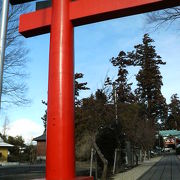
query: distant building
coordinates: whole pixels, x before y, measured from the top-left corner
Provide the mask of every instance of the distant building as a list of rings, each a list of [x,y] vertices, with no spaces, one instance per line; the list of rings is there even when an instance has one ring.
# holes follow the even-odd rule
[[[35,141],[37,141],[37,160],[46,160],[46,133],[43,133],[42,135],[33,139]]]
[[[0,136],[0,162],[7,162],[8,156],[8,148],[12,147],[14,145],[9,144],[4,142]]]
[[[165,130],[163,131],[159,131],[159,133],[163,138],[164,143],[164,147],[170,147],[175,148],[178,143],[179,145],[180,131],[176,130]]]

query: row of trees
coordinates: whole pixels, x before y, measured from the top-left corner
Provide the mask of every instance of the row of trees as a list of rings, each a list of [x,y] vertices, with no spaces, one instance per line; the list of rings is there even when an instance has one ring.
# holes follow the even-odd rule
[[[148,34],[145,34],[142,40],[142,44],[135,45],[133,51],[129,52],[120,51],[117,57],[113,57],[110,61],[114,67],[118,69],[118,72],[115,80],[108,77],[104,84],[104,88],[98,90],[93,94],[90,97],[81,99],[75,109],[76,113],[76,119],[75,123],[76,133],[77,156],[81,159],[82,155],[87,156],[87,150],[90,146],[89,142],[91,138],[96,136],[100,129],[106,127],[110,127],[114,124],[121,127],[120,130],[125,134],[127,139],[135,146],[141,147],[143,149],[148,149],[153,147],[155,140],[155,135],[158,130],[175,128],[176,129],[180,129],[180,105],[179,100],[177,95],[172,95],[171,102],[168,106],[166,100],[161,92],[161,88],[163,84],[160,70],[160,66],[166,64],[156,52],[155,47],[153,44],[154,41],[150,38]],[[137,83],[136,88],[132,91],[132,83],[128,82],[128,68],[131,67],[138,67],[138,73],[135,75]]]
[[[121,131],[118,136],[125,134],[127,139],[135,146],[141,147],[143,149],[148,149],[154,146],[155,136],[158,130],[167,129],[176,129],[180,130],[180,101],[177,94],[172,95],[170,104],[168,105],[161,91],[161,88],[163,84],[160,70],[160,66],[166,64],[156,52],[155,47],[153,44],[154,41],[150,38],[148,34],[145,34],[142,40],[142,43],[135,46],[133,51],[129,52],[120,51],[117,57],[112,57],[110,61],[114,68],[117,68],[117,75],[115,79],[107,78],[102,89],[97,89],[96,92],[89,97],[81,99],[78,99],[80,89],[81,90],[87,90],[87,83],[79,83],[78,80],[84,77],[80,72],[75,75],[75,116],[76,150],[78,158],[87,158],[89,153],[88,149],[91,147],[90,141],[95,138],[102,128],[111,127],[116,124],[121,127],[117,130]],[[137,83],[136,88],[132,91],[132,82],[128,82],[128,71],[129,67],[137,67],[139,72],[135,75]],[[46,123],[47,111],[42,118],[46,131]]]
[[[32,144],[27,145],[24,140],[22,136],[15,136],[15,137],[0,133],[0,137],[4,140],[3,141],[12,145],[14,146],[8,149],[10,150],[8,150],[10,153],[8,157],[8,161],[11,162],[30,162],[30,163],[35,161],[36,159],[36,146],[35,146]]]
[[[118,135],[119,137],[125,134],[127,139],[135,146],[141,147],[143,149],[150,149],[154,144],[156,131],[163,129],[180,129],[180,102],[177,94],[172,95],[170,104],[168,105],[161,91],[161,88],[163,84],[160,69],[160,65],[165,65],[161,57],[156,53],[155,46],[153,46],[153,40],[146,33],[142,39],[142,43],[135,46],[133,51],[129,52],[120,51],[117,57],[112,57],[110,61],[113,66],[118,69],[116,79],[107,78],[102,89],[97,89],[96,92],[89,97],[81,99],[78,99],[80,89],[81,90],[87,90],[87,83],[78,83],[79,78],[83,78],[83,74],[79,73],[75,74],[75,112],[76,146],[77,158],[87,158],[89,153],[87,150],[91,145],[90,141],[95,138],[102,128],[108,127],[112,127],[113,125],[120,126]],[[139,72],[135,75],[137,83],[136,88],[132,91],[132,83],[128,82],[128,71],[129,67],[137,67]],[[46,130],[46,121],[47,113],[42,117]]]

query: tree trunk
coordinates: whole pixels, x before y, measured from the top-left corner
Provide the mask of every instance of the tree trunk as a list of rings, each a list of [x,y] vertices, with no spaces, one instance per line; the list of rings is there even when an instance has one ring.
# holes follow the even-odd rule
[[[93,141],[93,145],[97,153],[102,161],[104,165],[102,174],[101,179],[102,180],[107,180],[107,174],[108,162],[105,158],[103,154],[101,152],[95,141]]]

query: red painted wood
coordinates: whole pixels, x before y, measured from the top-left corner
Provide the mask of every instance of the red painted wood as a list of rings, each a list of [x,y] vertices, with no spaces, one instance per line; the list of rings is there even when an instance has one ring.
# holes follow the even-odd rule
[[[51,28],[50,49],[49,72],[48,96],[47,127],[47,145],[46,168],[46,180],[75,180],[75,161],[74,152],[75,154],[74,145],[74,85],[74,76],[73,43],[73,26],[69,18],[69,0],[52,0],[52,13]]]
[[[71,11],[70,12],[70,18],[73,22],[74,26],[77,26],[92,23],[106,20],[121,17],[138,14],[156,10],[158,10],[174,6],[180,5],[180,0],[79,0],[71,2],[70,7]]]
[[[115,18],[120,17],[137,14],[161,9],[175,6],[180,5],[180,0],[125,0],[127,1],[117,0],[76,0],[78,1],[73,1],[69,3],[70,7],[70,19],[73,23],[74,26],[77,26],[86,24]],[[37,35],[46,33],[50,31],[51,17],[51,8],[46,8],[48,9],[41,10],[20,16],[20,24],[19,29],[20,33],[27,37],[35,36]]]
[[[51,8],[47,8],[45,9],[39,10],[35,12],[30,13],[21,15],[20,18],[19,31],[23,36],[27,37],[31,37],[37,35],[48,33],[50,32],[51,16]]]

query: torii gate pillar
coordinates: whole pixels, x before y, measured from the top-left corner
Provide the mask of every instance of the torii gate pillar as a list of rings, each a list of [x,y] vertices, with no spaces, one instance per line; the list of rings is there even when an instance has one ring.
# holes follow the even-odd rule
[[[50,46],[49,76],[48,93],[48,107],[47,116],[48,120],[47,127],[47,140],[46,169],[49,169],[46,172],[46,180],[74,180],[75,176],[74,147],[74,89],[73,85],[74,80],[74,76],[73,43],[73,27],[72,23],[69,18],[69,4],[70,0],[53,0],[52,6]]]

